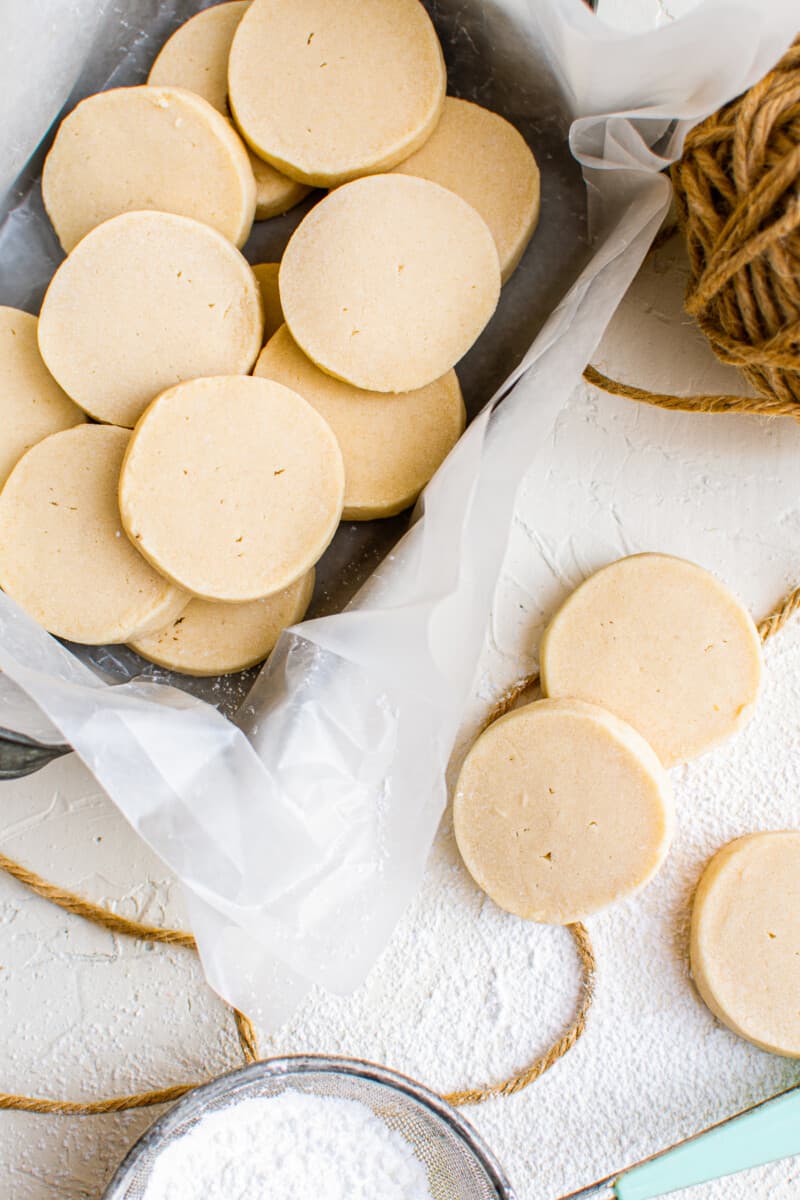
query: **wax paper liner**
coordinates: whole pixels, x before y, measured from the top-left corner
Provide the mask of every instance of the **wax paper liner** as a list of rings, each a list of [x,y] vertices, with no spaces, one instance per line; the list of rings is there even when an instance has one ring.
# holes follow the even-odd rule
[[[756,81],[782,53],[796,32],[792,0],[708,4],[662,29],[629,37],[608,29],[578,0],[510,0],[495,4],[438,0],[431,7],[449,56],[492,64],[485,88],[503,77],[511,116],[514,96],[546,84],[557,119],[570,115],[569,145],[584,171],[592,242],[580,269],[523,357],[471,425],[423,495],[415,522],[344,611],[307,622],[284,635],[233,721],[206,699],[152,678],[109,684],[116,675],[50,638],[7,597],[0,596],[0,723],[38,737],[68,740],[136,829],[181,879],[208,980],[230,1003],[273,1025],[286,1018],[312,982],[346,993],[363,979],[419,883],[446,800],[445,772],[484,639],[519,484],[527,471],[545,481],[552,456],[552,427],[667,211],[671,189],[662,168],[677,155],[689,126]],[[15,74],[0,158],[0,184],[10,181],[79,78],[82,90],[141,79],[141,50],[202,4],[117,2],[28,9],[7,5],[8,44],[24,51],[24,74]],[[51,237],[30,199],[11,214],[0,240],[0,266],[34,301],[46,281],[26,274],[28,240]],[[557,498],[543,486],[539,509],[543,531]],[[505,318],[524,328],[529,313],[523,304]],[[573,264],[576,249],[565,240],[558,253]],[[42,36],[47,22],[62,26],[56,38]]]

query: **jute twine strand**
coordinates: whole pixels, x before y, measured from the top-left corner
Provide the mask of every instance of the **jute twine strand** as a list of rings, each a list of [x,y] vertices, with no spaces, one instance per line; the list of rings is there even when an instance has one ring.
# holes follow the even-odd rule
[[[596,964],[593,948],[588,932],[582,923],[574,923],[568,927],[573,937],[582,968],[583,979],[580,998],[576,1017],[567,1030],[548,1050],[523,1070],[499,1083],[483,1085],[446,1094],[443,1098],[456,1107],[482,1103],[492,1098],[512,1096],[528,1087],[570,1051],[585,1031],[588,1013],[594,997]]]
[[[129,936],[148,942],[182,947],[196,952],[196,941],[192,935],[184,931],[154,926],[126,918],[71,892],[50,883],[34,872],[5,855],[0,854],[0,869],[39,896],[70,914],[80,917],[117,935]],[[141,1092],[130,1095],[88,1102],[77,1102],[31,1098],[13,1094],[0,1093],[0,1109],[66,1115],[92,1115],[123,1111],[173,1102],[191,1090],[197,1084],[186,1084]],[[231,1009],[244,1062],[251,1063],[258,1059],[257,1036],[250,1020],[238,1010]]]
[[[478,1104],[492,1098],[514,1095],[527,1087],[548,1070],[574,1046],[584,1032],[595,989],[596,962],[589,934],[582,922],[569,925],[582,968],[582,989],[575,1018],[563,1035],[543,1054],[521,1071],[498,1083],[482,1085],[448,1093],[443,1097],[454,1106]],[[184,931],[154,926],[123,917],[76,894],[52,884],[7,856],[0,854],[0,869],[39,896],[73,915],[78,916],[113,933],[159,944],[176,946],[197,952],[196,942],[192,935]],[[174,1102],[199,1085],[195,1082],[92,1101],[67,1101],[28,1097],[18,1094],[0,1093],[0,1109],[42,1114],[83,1116],[116,1113]],[[763,643],[777,634],[800,609],[800,590],[800,586],[786,597],[779,607],[758,625]],[[534,674],[520,680],[497,702],[482,725],[484,729],[512,709],[523,694],[538,683],[538,675]],[[256,1062],[259,1057],[256,1033],[250,1020],[238,1010],[232,1009],[240,1049],[245,1063]]]
[[[763,644],[771,638],[782,630],[786,625],[800,610],[800,586],[791,592],[785,597],[780,606],[758,624],[758,631]]]
[[[587,929],[579,922],[567,926],[574,940],[582,971],[582,982],[577,1011],[573,1021],[565,1032],[548,1050],[521,1071],[498,1083],[482,1085],[445,1094],[444,1099],[456,1107],[482,1103],[493,1098],[513,1095],[525,1089],[549,1069],[573,1047],[585,1031],[588,1014],[594,997],[596,972],[596,962],[592,945]],[[479,732],[483,731],[511,710],[522,696],[538,684],[539,678],[536,673],[518,681],[498,701],[481,724]]]
[[[591,366],[584,373],[587,382],[619,396],[672,410],[711,413],[735,412],[800,418],[800,116],[800,38],[775,68],[752,88],[698,125],[687,137],[682,158],[670,168],[678,222],[684,234],[689,258],[690,276],[685,303],[719,360],[738,368],[757,393],[755,397],[719,394],[681,396],[648,390],[610,378]]]

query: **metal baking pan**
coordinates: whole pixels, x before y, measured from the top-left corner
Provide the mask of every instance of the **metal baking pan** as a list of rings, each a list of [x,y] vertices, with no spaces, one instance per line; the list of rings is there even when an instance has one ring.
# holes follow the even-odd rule
[[[446,56],[450,92],[500,112],[519,129],[535,153],[541,170],[542,200],[539,227],[516,273],[504,288],[498,310],[479,340],[457,367],[470,420],[474,417],[524,355],[547,316],[588,257],[585,186],[567,143],[569,112],[540,48],[525,38],[506,12],[487,0],[426,0]],[[42,163],[55,132],[56,122],[22,173],[0,213],[0,302],[37,313],[47,284],[63,256],[43,210],[40,185]],[[148,6],[150,19],[142,21],[142,5],[117,0],[61,117],[86,95],[103,88],[144,82],[154,57],[172,30],[206,5],[200,0],[165,0]],[[391,519],[343,523],[317,568],[317,581],[309,618],[340,611],[409,526],[410,510]],[[114,684],[139,676],[164,681],[199,696],[233,718],[259,672],[258,666],[237,674],[210,678],[192,678],[155,667],[124,646],[89,647],[72,645],[73,652]],[[70,748],[45,746],[0,729],[0,780],[22,776],[45,765]],[[278,260],[294,228],[319,194],[285,216],[256,224],[243,252],[252,263]],[[137,14],[142,26],[132,31],[130,13]]]

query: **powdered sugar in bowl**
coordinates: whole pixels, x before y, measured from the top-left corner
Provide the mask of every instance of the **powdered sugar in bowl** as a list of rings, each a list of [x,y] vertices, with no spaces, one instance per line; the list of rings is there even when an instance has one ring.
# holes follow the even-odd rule
[[[105,1193],[105,1200],[232,1200],[265,1200],[282,1194],[295,1200],[449,1200],[514,1200],[513,1193],[494,1157],[470,1125],[443,1100],[410,1079],[379,1066],[355,1060],[308,1056],[267,1060],[228,1074],[191,1092],[145,1133],[126,1158]]]

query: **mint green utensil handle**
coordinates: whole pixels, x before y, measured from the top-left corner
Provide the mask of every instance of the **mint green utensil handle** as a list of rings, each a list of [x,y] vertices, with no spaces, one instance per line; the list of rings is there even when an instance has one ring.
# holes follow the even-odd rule
[[[668,1193],[800,1153],[800,1086],[796,1086],[697,1135],[619,1175],[614,1189],[619,1200],[650,1200]]]

